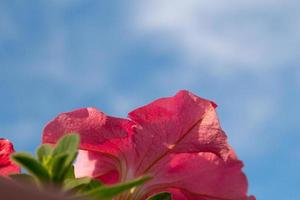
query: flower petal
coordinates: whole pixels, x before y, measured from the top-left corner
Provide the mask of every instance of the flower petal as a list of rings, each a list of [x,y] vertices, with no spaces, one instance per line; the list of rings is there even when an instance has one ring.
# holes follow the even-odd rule
[[[0,175],[5,176],[7,176],[12,173],[18,173],[20,172],[20,168],[11,161],[10,156],[14,151],[13,144],[9,141],[5,139],[1,138],[0,139]]]
[[[220,126],[215,110],[216,106],[213,102],[201,98],[187,91],[180,91],[174,97],[162,98],[129,113],[129,117],[132,121],[108,116],[94,108],[86,108],[67,113],[63,113],[50,122],[44,129],[43,138],[43,143],[54,143],[63,135],[74,132],[79,133],[81,137],[80,153],[75,166],[76,177],[89,176],[100,179],[105,183],[112,183],[129,180],[144,175],[150,175],[154,178],[139,189],[137,195],[148,195],[154,192],[171,191],[174,199],[203,200],[253,200],[255,197],[247,197],[247,180],[241,169],[243,165],[237,158],[227,142],[227,138]]]
[[[83,108],[71,112],[63,113],[58,116],[46,125],[43,132],[43,143],[56,143],[60,137],[66,134],[77,132],[80,136],[80,149],[89,151],[81,151],[75,166],[76,175],[80,177],[83,176],[91,176],[96,178],[101,175],[103,180],[106,179],[105,173],[111,172],[116,179],[116,170],[121,178],[121,172],[126,170],[122,168],[129,160],[133,160],[131,137],[132,137],[132,127],[134,123],[126,119],[116,118],[108,116],[95,108]],[[108,165],[104,163],[111,163]],[[108,180],[103,182],[109,182]]]
[[[215,200],[244,200],[248,199],[247,194],[247,179],[240,169],[244,166],[241,161],[237,160],[232,152],[232,157],[230,156],[226,162],[224,160],[212,153],[205,152],[203,153],[186,153],[174,154],[168,158],[165,158],[158,163],[157,169],[160,169],[152,172],[155,178],[145,187],[149,190],[158,190],[159,187],[163,191],[169,187],[176,188],[182,190],[186,197],[190,200],[194,199]]]
[[[75,176],[79,178],[89,176],[87,177],[92,177],[96,178],[100,180],[104,183],[109,184],[115,183],[119,181],[119,173],[117,170],[116,166],[118,166],[118,161],[113,158],[109,157],[108,155],[97,152],[92,151],[80,150],[76,161],[74,166],[75,172]]]
[[[143,107],[137,109],[129,113],[129,117],[138,124],[136,128],[136,133],[133,137],[133,141],[136,145],[136,151],[138,152],[140,160],[136,161],[137,165],[135,170],[138,174],[142,174],[150,170],[160,160],[172,153],[193,152],[212,152],[225,159],[228,155],[229,147],[226,140],[226,136],[221,129],[219,123],[215,110],[216,105],[210,101],[201,98],[187,91],[180,91],[173,97],[159,99]]]
[[[80,147],[81,149],[94,151],[107,153],[113,155],[121,153],[124,151],[126,145],[131,145],[127,142],[131,136],[131,127],[134,125],[131,121],[124,119],[107,116],[102,112],[94,108],[83,108],[71,112],[63,113],[58,116],[46,125],[43,132],[43,143],[56,143],[60,137],[66,134],[73,133],[79,133],[81,142]],[[121,147],[124,147],[124,149],[120,150]]]

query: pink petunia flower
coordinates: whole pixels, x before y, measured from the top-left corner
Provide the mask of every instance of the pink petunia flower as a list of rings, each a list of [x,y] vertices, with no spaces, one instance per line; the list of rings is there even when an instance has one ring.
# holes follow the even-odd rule
[[[123,119],[108,116],[95,108],[86,108],[60,114],[45,127],[43,134],[43,143],[54,143],[65,134],[75,132],[80,134],[81,138],[80,152],[75,165],[75,172],[77,177],[89,176],[99,179],[108,184],[127,181],[143,175],[151,175],[152,179],[144,185],[118,197],[119,200],[126,199],[136,200],[143,199],[157,192],[168,191],[172,193],[172,200],[254,200],[253,196],[247,196],[247,180],[241,169],[243,165],[227,142],[227,137],[221,128],[215,110],[217,104],[199,97],[187,91],[180,91],[174,97],[162,98],[129,113],[129,119]]]
[[[20,168],[11,161],[10,156],[14,151],[13,144],[8,140],[1,138],[0,139],[0,175],[3,176],[8,176],[9,174],[16,173],[20,173]]]

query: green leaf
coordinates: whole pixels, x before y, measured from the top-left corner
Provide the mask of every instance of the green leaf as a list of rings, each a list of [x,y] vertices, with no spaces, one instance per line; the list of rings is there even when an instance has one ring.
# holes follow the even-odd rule
[[[65,165],[67,164],[65,164],[69,156],[67,153],[63,153],[63,154],[58,155],[51,160],[51,166],[50,170],[51,178],[53,182],[58,183],[62,181],[64,177],[63,177],[65,172],[67,171]]]
[[[39,161],[45,166],[47,166],[47,164],[51,157],[53,147],[49,144],[43,144],[38,148],[36,153]]]
[[[59,140],[54,150],[53,151],[53,157],[62,153],[67,153],[65,152],[73,153],[77,152],[77,150],[79,146],[79,140],[80,142],[79,135],[77,134],[68,134]]]
[[[73,193],[77,193],[82,194],[82,193],[90,191],[90,190],[98,188],[102,186],[102,184],[97,180],[93,179],[89,177],[82,177],[84,178],[72,179],[66,179],[64,183],[64,189],[72,192]]]
[[[25,183],[29,183],[35,185],[36,183],[36,181],[34,177],[27,174],[10,174],[9,177],[13,180],[17,182],[23,183],[27,184]]]
[[[90,183],[84,188],[84,192],[85,190],[86,192],[100,187],[102,186],[102,183],[98,180],[92,179]]]
[[[84,187],[91,183],[92,179],[88,177],[82,177],[84,178],[72,179],[67,179],[65,180],[64,189],[69,190],[77,189],[83,187]]]
[[[103,186],[96,189],[91,190],[91,191],[86,193],[85,196],[94,197],[92,198],[99,199],[110,199],[115,196],[123,192],[131,189],[135,187],[143,184],[147,181],[151,179],[150,177],[146,176],[147,177],[143,177],[124,183],[111,186]]]
[[[33,157],[29,154],[25,153],[20,152],[22,153],[15,153],[11,155],[11,159],[19,165],[25,168],[28,172],[39,180],[43,182],[48,182],[49,180],[49,175],[47,169],[41,164]]]
[[[163,193],[159,193],[151,196],[152,197],[147,198],[147,200],[171,200],[171,194],[168,192],[161,192]]]
[[[79,143],[79,135],[77,134],[68,134],[60,139],[57,144],[52,153],[50,162],[48,164],[48,169],[50,169],[50,173],[51,175],[52,181],[56,183],[60,183],[67,177],[74,177],[74,170],[72,169],[72,165],[75,159],[76,159]]]
[[[62,153],[52,158],[51,163],[51,168],[50,166],[51,171],[50,173],[53,181],[59,183],[60,183],[65,179],[69,172],[71,167],[72,167],[73,162],[75,159],[77,155],[77,153]]]
[[[68,168],[65,175],[65,179],[75,179],[75,176],[74,167],[72,164],[69,168],[69,170]]]

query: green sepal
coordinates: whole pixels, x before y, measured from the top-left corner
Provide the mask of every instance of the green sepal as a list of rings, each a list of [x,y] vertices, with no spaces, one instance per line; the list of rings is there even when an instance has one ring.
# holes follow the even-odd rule
[[[84,187],[90,183],[92,179],[88,177],[82,177],[84,178],[70,179],[66,179],[64,182],[64,189],[67,190],[78,190],[78,188],[80,188]]]
[[[49,182],[50,177],[49,176],[47,169],[33,157],[30,154],[21,152],[19,153],[14,153],[11,155],[11,159],[17,164],[23,167],[32,175],[42,182]]]
[[[171,200],[172,198],[171,199],[171,194],[168,192],[162,192],[151,196],[148,198],[146,199],[149,200]]]
[[[53,158],[52,157],[50,171],[51,178],[54,183],[59,183],[63,180],[65,173],[67,170],[65,168],[65,164],[69,156],[67,153],[62,154],[58,155]]]
[[[82,191],[86,192],[89,191],[93,190],[97,188],[102,187],[103,184],[98,180],[92,179],[90,183],[84,188],[83,189]]]
[[[76,153],[79,146],[80,139],[78,134],[68,134],[60,139],[57,144],[53,152],[52,156],[54,157],[62,153],[72,153],[72,154]]]
[[[96,180],[89,177],[82,177],[84,178],[70,179],[66,179],[64,183],[64,189],[70,191],[75,192],[73,193],[79,192],[81,193],[90,191],[91,190],[98,188],[102,186],[102,183]]]
[[[92,190],[88,192],[86,192],[84,196],[91,197],[95,199],[98,199],[109,200],[113,197],[123,192],[131,189],[138,186],[143,184],[152,178],[148,176],[145,176],[128,182],[114,185],[110,186],[103,186]]]
[[[51,157],[52,152],[53,148],[50,144],[43,144],[37,149],[36,153],[37,157],[40,162],[41,163],[45,166],[47,166],[48,163]]]
[[[79,144],[79,135],[77,134],[68,134],[60,139],[55,147],[52,152],[50,162],[48,163],[52,180],[53,182],[58,183],[62,183],[63,181],[66,177],[70,177],[75,178],[74,174],[74,170],[72,167],[73,162],[76,158]]]
[[[74,166],[72,165],[68,168],[70,169],[67,169],[65,176],[65,180],[68,179],[75,179],[75,177]]]

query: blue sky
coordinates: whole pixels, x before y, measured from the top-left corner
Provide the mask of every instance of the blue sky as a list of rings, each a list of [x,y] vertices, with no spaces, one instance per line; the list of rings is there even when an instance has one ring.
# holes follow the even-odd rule
[[[0,0],[0,135],[13,141],[17,150],[33,151],[40,142],[42,127],[51,119],[61,112],[83,107],[94,106],[111,115],[125,117],[129,111],[160,97],[174,95],[179,89],[188,89],[200,96],[214,100],[219,105],[218,112],[224,129],[229,137],[229,141],[245,164],[245,168],[250,184],[250,193],[262,200],[298,200],[300,157],[299,135],[300,87],[300,22],[299,1],[287,0],[244,1],[232,0],[225,1],[207,0],[157,0],[147,1],[141,0],[119,1],[73,0],[34,1]]]

